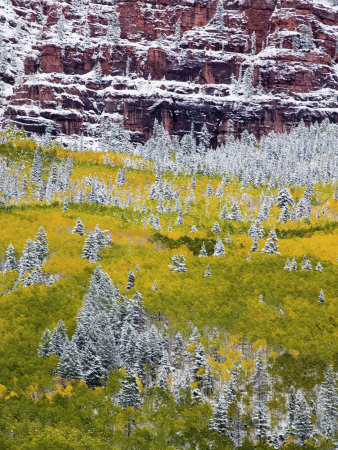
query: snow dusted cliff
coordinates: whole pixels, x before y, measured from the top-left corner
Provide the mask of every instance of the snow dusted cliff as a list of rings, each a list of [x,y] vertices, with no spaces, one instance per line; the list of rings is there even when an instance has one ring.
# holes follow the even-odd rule
[[[182,134],[190,129],[193,121],[197,132],[206,124],[215,141],[221,141],[233,125],[236,135],[247,129],[258,137],[270,131],[284,131],[303,119],[307,124],[327,118],[338,123],[338,8],[330,1],[298,0],[173,0],[76,0],[59,2],[51,0],[0,0],[0,26],[1,36],[0,79],[1,120],[3,125],[13,122],[31,132],[43,133],[48,124],[52,126],[54,134],[99,136],[106,122],[121,122],[132,134],[133,140],[143,142],[151,136],[155,118],[162,122],[171,134]]]

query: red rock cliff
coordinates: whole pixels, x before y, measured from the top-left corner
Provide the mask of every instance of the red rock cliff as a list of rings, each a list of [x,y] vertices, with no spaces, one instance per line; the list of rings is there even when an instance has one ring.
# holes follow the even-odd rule
[[[110,0],[74,0],[57,4],[50,0],[9,0],[9,4],[1,14],[0,20],[8,32],[2,36],[9,55],[15,53],[24,61],[24,74],[19,80],[11,59],[7,59],[9,66],[1,75],[6,84],[13,86],[3,92],[3,122],[13,121],[30,131],[43,132],[48,122],[53,121],[55,133],[99,135],[104,120],[121,120],[137,141],[143,141],[151,135],[155,118],[163,122],[170,133],[180,133],[190,129],[192,120],[198,131],[205,122],[217,142],[227,131],[229,118],[233,121],[237,134],[247,128],[258,136],[271,130],[278,131],[287,129],[302,119],[309,123],[327,118],[338,123],[337,95],[338,81],[337,61],[338,57],[338,9],[324,2],[309,0],[223,0],[223,12],[214,0],[115,0],[117,15]],[[122,31],[119,38],[114,38],[117,27],[111,26],[117,16]]]

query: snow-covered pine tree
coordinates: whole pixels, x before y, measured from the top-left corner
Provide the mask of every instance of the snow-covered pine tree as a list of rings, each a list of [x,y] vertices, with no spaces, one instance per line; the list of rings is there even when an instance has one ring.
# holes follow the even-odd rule
[[[257,440],[263,440],[266,438],[267,434],[270,429],[270,424],[268,410],[267,406],[264,402],[254,398],[254,402],[252,418]]]
[[[333,366],[329,366],[325,373],[324,382],[321,384],[319,397],[320,419],[320,426],[322,431],[327,437],[332,436],[337,429],[338,407],[337,382],[337,378],[336,374],[333,370]]]
[[[48,242],[47,235],[43,227],[41,226],[36,234],[34,242],[35,242],[35,247],[37,256],[39,263],[40,267],[44,262],[48,253]]]
[[[86,259],[90,262],[97,262],[98,260],[98,252],[99,250],[96,238],[95,237],[94,233],[90,233],[88,237],[86,238],[85,243],[81,257]]]
[[[61,355],[60,356],[59,362],[57,366],[57,372],[63,380],[69,379],[72,380],[76,379],[80,379],[82,375],[81,364],[77,348],[74,342],[66,341]]]
[[[61,318],[58,324],[54,329],[52,334],[50,346],[50,352],[55,354],[60,357],[68,341],[68,339],[66,329],[62,319]]]
[[[84,226],[80,218],[77,218],[76,224],[75,225],[72,231],[73,234],[76,233],[83,237],[84,233]]]
[[[279,246],[277,245],[278,239],[276,234],[274,230],[271,230],[268,238],[266,242],[265,246],[261,251],[262,253],[273,254],[279,254],[278,250]]]
[[[278,193],[276,201],[277,206],[282,209],[286,206],[292,206],[294,205],[294,201],[292,197],[288,188],[282,188]]]
[[[312,266],[310,261],[304,254],[303,264],[301,270],[305,270],[307,271],[312,270]]]
[[[251,248],[251,252],[255,252],[258,251],[259,247],[258,242],[258,240],[256,236],[253,238],[253,242]]]
[[[37,184],[41,182],[42,176],[42,160],[40,154],[40,150],[39,145],[36,149],[34,154],[32,167],[31,174],[31,182]]]
[[[180,273],[185,272],[187,271],[187,267],[185,263],[185,259],[183,255],[181,253],[180,255],[176,254],[171,258],[171,259],[173,263],[172,265],[169,265],[169,270],[172,271],[176,271]]]
[[[23,252],[19,260],[18,265],[18,269],[19,277],[21,280],[27,270],[31,270],[38,265],[39,265],[39,260],[37,255],[35,242],[30,239],[27,239]]]
[[[43,334],[41,339],[41,343],[39,344],[38,353],[39,356],[49,356],[51,352],[51,333],[49,329],[47,328],[46,328]]]
[[[199,255],[199,257],[207,257],[208,255],[206,250],[204,241],[203,241],[201,249]]]
[[[222,257],[226,256],[225,255],[225,248],[223,243],[222,240],[218,237],[215,244],[213,256]]]
[[[322,288],[320,291],[320,293],[318,298],[318,302],[321,304],[323,304],[325,302],[325,298],[324,293]]]
[[[323,267],[320,261],[319,261],[317,265],[316,266],[315,270],[319,272],[322,272],[323,268]]]
[[[217,221],[216,221],[213,226],[211,231],[213,232],[211,233],[218,234],[221,232],[221,229]]]
[[[219,219],[222,220],[226,220],[228,215],[228,210],[226,205],[225,204],[222,208],[221,212],[219,216]]]
[[[11,271],[17,268],[17,263],[14,252],[14,248],[12,244],[13,243],[10,243],[6,251],[6,258],[5,263],[3,268],[3,272],[10,271]]]
[[[118,404],[124,408],[131,407],[138,408],[141,404],[141,392],[137,382],[136,376],[130,371],[127,371],[125,379],[122,382],[122,387],[120,391],[119,395]]]
[[[287,258],[286,263],[284,267],[284,269],[291,271],[291,269],[292,271],[290,262],[289,258]]]
[[[293,432],[296,403],[296,394],[294,386],[291,386],[290,389],[287,402],[287,407],[288,415],[287,424],[288,432],[291,433]]]
[[[179,213],[175,224],[178,225],[183,225],[184,221],[183,223],[183,215],[182,211],[179,211]]]
[[[232,219],[238,222],[241,222],[242,218],[241,217],[241,213],[237,203],[235,202],[234,202],[231,207],[231,211]]]
[[[291,264],[291,270],[293,271],[297,271],[297,263],[295,257],[293,257]]]
[[[99,386],[101,380],[105,373],[105,371],[103,367],[100,359],[98,355],[96,355],[91,361],[91,363],[89,367],[86,371],[84,375],[84,378],[88,386],[93,387]]]
[[[205,271],[204,278],[208,278],[211,277],[211,272],[209,264],[208,264]]]
[[[126,291],[132,289],[134,286],[135,280],[135,276],[132,270],[129,270],[128,275],[128,281],[125,287],[125,289]]]
[[[296,396],[296,402],[294,416],[294,434],[296,443],[301,444],[299,445],[304,445],[305,441],[311,437],[313,432],[313,427],[310,418],[310,410],[301,390],[298,390]]]

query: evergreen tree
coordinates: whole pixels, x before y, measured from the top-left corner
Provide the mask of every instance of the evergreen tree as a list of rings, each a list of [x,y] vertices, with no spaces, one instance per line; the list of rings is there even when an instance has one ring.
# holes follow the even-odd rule
[[[287,205],[283,206],[282,212],[280,216],[279,217],[278,221],[281,222],[285,223],[290,220],[290,212],[289,207],[290,206]]]
[[[119,357],[117,348],[115,344],[115,340],[113,332],[107,327],[102,330],[102,331],[99,335],[97,346],[98,354],[103,370],[111,370],[119,366]]]
[[[301,269],[304,270],[309,271],[307,270],[312,270],[312,268],[310,260],[305,256],[304,255],[304,259],[303,264]]]
[[[256,438],[259,440],[264,440],[270,428],[269,421],[268,409],[264,401],[259,400],[255,399],[254,402],[253,413],[252,417],[253,419],[253,423],[256,434]]]
[[[84,233],[84,226],[80,218],[77,218],[76,224],[75,225],[72,231],[72,233],[76,233],[83,237]]]
[[[293,257],[291,264],[291,270],[296,271],[297,271],[297,263],[295,258]]]
[[[125,287],[125,290],[129,290],[133,288],[134,286],[135,280],[135,276],[132,270],[129,270],[128,277],[128,281]]]
[[[290,390],[288,397],[287,405],[288,417],[288,421],[287,423],[289,432],[293,431],[294,424],[294,420],[296,404],[296,395],[295,388],[291,385]]]
[[[321,272],[322,272],[323,268],[323,267],[320,261],[319,261],[315,269],[316,271]]]
[[[199,257],[207,257],[208,255],[206,250],[204,241],[203,241],[201,249],[199,255]]]
[[[265,246],[261,251],[262,253],[273,254],[279,254],[278,250],[279,246],[277,244],[278,240],[276,234],[274,230],[271,230],[269,237],[266,242]]]
[[[63,205],[62,212],[64,213],[69,209],[68,205],[68,201],[67,197],[65,197]]]
[[[241,222],[241,213],[240,211],[237,203],[233,203],[233,205],[231,207],[231,211],[232,219],[238,222]]]
[[[278,193],[276,201],[277,206],[281,208],[282,209],[285,207],[289,205],[292,206],[294,205],[294,202],[292,197],[289,191],[290,190],[286,188],[282,188]]]
[[[51,352],[51,333],[49,329],[47,328],[46,328],[42,336],[40,346],[39,344],[38,355],[41,356],[49,356]]]
[[[32,167],[31,176],[31,182],[34,183],[38,183],[41,181],[42,177],[42,160],[40,154],[40,150],[38,146],[34,154]]]
[[[225,397],[225,393],[221,392],[213,408],[213,413],[212,417],[210,421],[210,426],[211,430],[219,432],[220,434],[227,435],[228,431],[229,420],[228,411],[229,405]]]
[[[324,303],[325,299],[323,289],[321,289],[320,292],[318,299],[319,303],[322,303],[320,304]]]
[[[296,403],[294,415],[294,432],[296,444],[304,445],[305,441],[311,437],[313,431],[313,427],[310,418],[310,411],[307,403],[304,397],[302,392],[298,389],[296,396]]]
[[[219,216],[219,219],[222,220],[226,220],[226,219],[228,215],[228,210],[226,205],[224,205]]]
[[[19,278],[22,278],[26,272],[26,271],[31,270],[39,264],[38,254],[37,256],[35,241],[34,243],[30,238],[26,242],[23,252],[19,260],[18,265]]]
[[[291,269],[292,271],[290,262],[289,258],[287,258],[286,263],[284,267],[284,269],[291,271]]]
[[[183,255],[182,254],[178,255],[176,253],[171,259],[173,263],[173,265],[169,265],[169,270],[172,271],[176,271],[180,273],[185,272],[187,271],[187,267],[185,263],[185,259]]]
[[[52,334],[50,348],[51,353],[55,353],[56,355],[60,357],[68,341],[68,339],[66,329],[62,319],[61,319],[58,324],[54,329]]]
[[[217,221],[216,221],[213,226],[211,231],[215,234],[219,234],[221,231],[221,229]]]
[[[337,421],[338,415],[338,398],[336,384],[336,375],[331,365],[325,373],[325,377],[320,389],[319,401],[319,405],[321,413],[321,419],[320,421],[321,429],[326,436],[332,436],[336,430]]]
[[[253,239],[252,247],[251,248],[251,252],[255,252],[258,251],[259,247],[258,242],[258,240],[256,236]]]
[[[199,342],[197,345],[195,354],[193,358],[193,363],[192,368],[194,381],[198,382],[203,380],[202,379],[204,372],[205,374],[206,362],[205,351],[203,345]],[[201,372],[200,374],[202,368],[203,375]]]
[[[91,362],[90,366],[87,370],[84,375],[84,378],[88,386],[93,387],[99,386],[101,380],[105,373],[105,371],[102,366],[101,361],[98,355],[96,355],[94,359]]]
[[[48,242],[46,233],[43,227],[41,226],[38,231],[35,237],[35,244],[36,252],[40,267],[42,265],[45,260],[48,253]]]
[[[66,341],[62,354],[61,354],[57,368],[57,372],[63,380],[70,379],[80,379],[82,375],[81,369],[81,365],[79,356],[77,348],[74,342]]]
[[[182,336],[180,332],[177,332],[175,336],[172,344],[172,348],[173,364],[177,367],[178,367],[183,357],[183,340]]]
[[[155,279],[152,287],[152,290],[155,291],[157,290],[157,284]]]
[[[205,271],[204,278],[208,278],[211,277],[211,273],[209,264],[208,264]]]
[[[225,248],[223,243],[221,239],[219,238],[217,238],[216,244],[215,244],[213,256],[218,256],[222,257],[225,256]]]
[[[14,248],[12,244],[13,243],[10,243],[6,251],[6,260],[3,268],[3,272],[9,271],[13,270],[17,268],[17,264],[14,252]]]
[[[137,381],[136,376],[132,372],[128,371],[125,378],[122,382],[122,387],[119,394],[119,398],[118,402],[120,406],[121,406],[125,409],[127,407],[132,407],[136,408],[140,406],[141,402],[141,393]]]
[[[85,243],[81,257],[86,259],[90,262],[97,262],[98,258],[98,252],[99,250],[96,238],[95,237],[94,233],[90,233],[88,237],[86,238]]]
[[[183,215],[182,211],[179,211],[179,213],[175,224],[178,225],[183,225]]]

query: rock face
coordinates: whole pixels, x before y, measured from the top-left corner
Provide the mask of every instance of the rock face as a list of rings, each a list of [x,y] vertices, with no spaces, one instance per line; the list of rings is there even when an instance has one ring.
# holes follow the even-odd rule
[[[131,133],[134,141],[143,142],[151,136],[155,118],[162,122],[170,134],[182,134],[191,128],[192,121],[198,132],[205,123],[215,142],[221,141],[233,125],[236,135],[247,129],[258,137],[266,132],[286,130],[301,120],[310,123],[328,118],[338,124],[338,7],[330,6],[328,0],[215,0],[115,0],[115,7],[112,0],[75,0],[57,3],[51,0],[8,0],[0,13],[2,27],[2,49],[0,65],[2,84],[2,124],[12,121],[31,132],[43,133],[48,123],[53,125],[54,134],[98,136],[109,121],[120,121]]]

